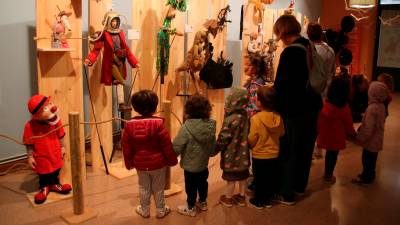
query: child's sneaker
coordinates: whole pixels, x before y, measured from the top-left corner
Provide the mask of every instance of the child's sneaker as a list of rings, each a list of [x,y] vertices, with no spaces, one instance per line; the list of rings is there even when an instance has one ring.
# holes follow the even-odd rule
[[[136,208],[136,213],[144,218],[148,218],[150,217],[150,213],[148,210],[146,213],[145,209],[144,211],[141,205],[138,205]]]
[[[258,209],[260,209],[260,210],[264,208],[263,204],[255,199],[256,198],[251,198],[250,200],[249,198],[249,203],[251,207]]]
[[[178,206],[178,213],[182,214],[183,215],[194,217],[196,216],[197,212],[196,213],[196,209],[197,208],[193,207],[190,209],[187,204],[185,205]]]
[[[233,195],[232,199],[234,203],[236,203],[238,205],[244,207],[242,206],[246,206],[245,198],[246,197],[239,194],[235,194],[237,195]]]
[[[229,198],[225,196],[227,195],[224,195],[220,196],[219,202],[225,206],[227,207],[231,207],[233,206],[233,202],[232,198]]]
[[[55,192],[61,194],[69,194],[72,189],[71,185],[67,184],[62,184],[64,185],[58,184],[53,184],[55,185],[51,185],[50,184],[49,189],[51,192]]]
[[[334,175],[328,176],[325,175],[323,179],[324,179],[324,182],[330,184],[334,184],[336,181],[336,177]]]
[[[162,209],[157,209],[157,211],[156,218],[160,219],[163,218],[168,215],[171,211],[169,207],[170,206],[166,206]]]
[[[207,211],[208,209],[207,202],[205,201],[203,202],[198,202],[198,204],[197,204],[200,210],[203,211]]]
[[[293,205],[295,204],[294,197],[290,198],[282,196],[284,195],[276,194],[274,197],[273,201],[283,204],[288,205]]]
[[[270,201],[265,201],[267,202],[263,203],[263,207],[267,208],[271,208],[272,206],[272,202]]]

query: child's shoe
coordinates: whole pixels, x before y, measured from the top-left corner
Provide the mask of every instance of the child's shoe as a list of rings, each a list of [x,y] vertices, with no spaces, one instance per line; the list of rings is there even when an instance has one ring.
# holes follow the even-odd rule
[[[246,206],[245,198],[246,197],[239,194],[235,194],[237,195],[233,195],[232,198],[233,202],[240,206]]]
[[[178,213],[182,214],[183,215],[194,217],[196,216],[197,212],[196,213],[196,209],[195,207],[189,208],[189,207],[187,204],[185,205],[178,206]]]
[[[227,195],[224,195],[220,196],[219,202],[225,206],[227,207],[231,207],[233,206],[233,202],[232,198],[229,198],[225,196]]]
[[[249,203],[251,207],[258,209],[260,209],[260,210],[264,208],[264,205],[260,202],[255,199],[256,198],[251,198],[250,200],[249,198]]]
[[[208,210],[208,206],[206,201],[202,202],[198,202],[197,206],[198,206],[201,211],[207,211]]]
[[[271,208],[272,206],[272,202],[269,200],[263,203],[263,207],[267,208]]]
[[[280,194],[275,194],[273,198],[273,201],[283,204],[288,205],[290,206],[295,204],[294,196],[290,197],[286,197]]]
[[[37,204],[41,204],[46,201],[47,197],[49,193],[49,187],[45,186],[47,187],[40,188],[42,189],[36,194],[35,194],[34,198],[34,202]]]
[[[333,175],[329,176],[325,175],[324,178],[323,177],[325,183],[330,184],[334,184],[336,181],[336,177]]]
[[[357,184],[364,185],[370,184],[373,182],[371,181],[367,181],[362,178],[361,174],[357,176],[357,178],[352,179],[352,182]]]
[[[157,211],[156,218],[160,219],[163,218],[168,215],[171,211],[169,207],[170,206],[166,206],[162,209],[157,209]]]
[[[53,184],[55,185],[50,185],[49,188],[50,191],[55,192],[61,194],[69,194],[72,189],[71,185],[67,184],[62,184],[64,185],[58,184]]]
[[[148,211],[143,210],[142,206],[140,205],[139,204],[136,208],[136,213],[144,218],[148,218],[150,217],[150,213],[148,209]]]

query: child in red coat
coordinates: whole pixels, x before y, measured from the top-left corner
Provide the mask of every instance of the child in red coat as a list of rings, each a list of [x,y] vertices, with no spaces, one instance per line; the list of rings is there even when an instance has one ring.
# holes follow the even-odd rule
[[[26,123],[23,136],[23,141],[27,148],[28,164],[39,174],[39,181],[40,191],[33,197],[36,204],[44,203],[50,191],[62,194],[67,194],[72,190],[71,185],[67,184],[62,185],[59,180],[58,176],[62,166],[63,166],[63,159],[64,147],[63,140],[65,133],[60,120],[57,114],[58,113],[58,109],[51,100],[51,98],[41,95],[36,95],[31,97],[28,103],[28,108],[32,116],[31,120]],[[35,138],[35,136],[42,136],[58,128],[60,129],[45,136],[46,137]]]
[[[336,163],[339,150],[345,149],[346,145],[346,137],[354,137],[356,134],[353,125],[352,117],[350,109],[347,103],[349,92],[349,87],[347,82],[342,78],[334,77],[328,90],[327,96],[322,109],[319,114],[317,126],[318,132],[317,143],[318,147],[326,149],[325,162],[325,170],[324,181],[328,183],[335,183],[336,178],[333,173]]]
[[[122,147],[126,168],[131,169],[136,168],[139,180],[140,205],[136,207],[136,212],[141,216],[145,218],[150,218],[150,198],[153,193],[157,210],[156,218],[162,218],[170,213],[170,208],[164,204],[164,192],[166,172],[167,166],[173,166],[177,164],[177,157],[173,150],[170,135],[164,124],[164,119],[152,116],[154,114],[158,104],[158,97],[153,91],[147,90],[142,90],[133,95],[131,101],[133,107],[141,116],[134,117],[131,121],[126,123],[122,138]]]

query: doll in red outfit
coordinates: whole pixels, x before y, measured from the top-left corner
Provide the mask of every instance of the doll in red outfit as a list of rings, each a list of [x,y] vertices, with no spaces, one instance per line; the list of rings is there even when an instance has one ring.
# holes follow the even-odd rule
[[[91,66],[95,63],[102,48],[104,48],[103,53],[101,77],[101,83],[108,85],[117,84],[117,100],[121,108],[124,102],[123,84],[124,84],[126,77],[126,65],[125,60],[127,60],[132,67],[139,68],[138,60],[135,57],[130,50],[126,42],[124,33],[120,28],[121,21],[120,16],[116,11],[110,11],[106,13],[102,22],[104,26],[103,31],[97,32],[94,41],[94,46],[84,61],[85,65]]]
[[[23,141],[27,149],[28,163],[34,171],[36,171],[39,176],[40,191],[34,196],[35,203],[38,204],[44,203],[50,191],[62,194],[67,194],[72,190],[71,185],[67,184],[61,184],[58,177],[62,166],[63,166],[63,159],[64,147],[63,140],[65,133],[63,128],[58,129],[58,130],[40,138],[33,138],[33,136],[40,136],[49,132],[62,126],[58,113],[59,109],[51,100],[51,97],[47,97],[42,95],[36,95],[31,97],[28,103],[28,108],[32,116],[31,120],[26,123],[24,130]]]

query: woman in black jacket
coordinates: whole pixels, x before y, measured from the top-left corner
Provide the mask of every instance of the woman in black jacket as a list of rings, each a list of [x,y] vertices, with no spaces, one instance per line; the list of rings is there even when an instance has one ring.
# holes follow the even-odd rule
[[[280,157],[281,167],[281,187],[276,195],[275,200],[284,204],[291,205],[295,204],[295,193],[304,194],[307,185],[311,164],[314,145],[316,138],[316,124],[318,113],[322,106],[322,100],[321,95],[314,92],[308,84],[309,68],[307,61],[308,53],[305,49],[298,46],[291,46],[291,44],[297,43],[303,45],[307,50],[310,46],[309,41],[300,35],[301,27],[295,17],[291,15],[282,15],[275,23],[273,29],[277,39],[281,40],[286,47],[281,54],[274,86],[277,93],[277,97],[278,111],[281,115],[284,121],[286,134],[281,141]]]

